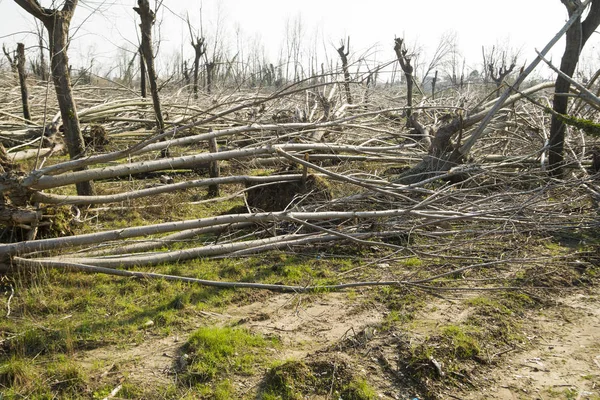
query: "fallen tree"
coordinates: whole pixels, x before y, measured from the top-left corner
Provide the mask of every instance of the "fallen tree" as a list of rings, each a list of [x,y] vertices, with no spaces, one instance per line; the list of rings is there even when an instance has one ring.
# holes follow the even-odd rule
[[[437,175],[441,177],[452,168],[462,163],[475,143],[483,134],[490,121],[501,108],[512,103],[522,96],[518,94],[511,96],[512,88],[509,87],[495,102],[494,106],[486,110],[470,115],[473,111],[467,111],[464,116],[461,114],[436,130],[427,156],[418,164],[400,176],[396,181],[407,184],[414,183]],[[589,0],[570,12],[570,18],[559,32],[549,42],[529,66],[521,71],[513,86],[517,88],[523,83],[526,78],[536,67],[542,59],[566,32],[577,22],[589,3]],[[463,138],[466,133],[464,129],[474,125],[479,122],[478,128],[467,137]],[[414,118],[413,123],[418,130],[423,131],[423,128],[418,126],[418,122]],[[542,84],[536,90],[548,87],[548,84]],[[456,143],[452,143],[452,138],[457,135]],[[466,143],[461,143],[464,138]]]

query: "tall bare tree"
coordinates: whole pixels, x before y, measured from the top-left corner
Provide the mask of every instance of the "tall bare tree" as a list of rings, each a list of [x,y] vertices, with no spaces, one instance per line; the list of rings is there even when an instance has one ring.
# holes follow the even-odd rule
[[[138,0],[138,7],[133,8],[140,16],[141,23],[140,25],[142,37],[141,40],[141,48],[146,67],[151,93],[157,126],[159,133],[164,133],[165,125],[162,113],[156,74],[152,44],[152,28],[154,24],[156,15],[150,7],[148,0]],[[168,150],[164,149],[161,153],[163,157],[168,157]]]
[[[517,62],[518,52],[510,51],[507,46],[495,45],[489,49],[482,47],[483,64],[485,77],[491,79],[496,84],[496,88],[499,89],[502,85],[507,77],[513,72]]]
[[[81,131],[75,103],[73,97],[71,88],[67,50],[69,42],[68,34],[71,20],[78,0],[65,0],[62,9],[43,8],[37,0],[14,0],[18,5],[43,23],[48,32],[50,45],[51,67],[53,81],[61,114],[69,154],[72,159],[85,156],[85,146]],[[78,195],[94,195],[93,182],[81,182],[76,184]]]
[[[585,44],[592,34],[600,24],[600,0],[592,0],[590,8],[586,18],[582,21],[580,16],[577,20],[566,33],[566,41],[565,50],[561,59],[560,70],[567,75],[572,77],[574,73],[582,50]],[[564,158],[563,152],[566,126],[557,116],[553,115],[551,122],[549,146],[549,167],[552,174],[559,177],[563,175],[563,170],[562,166]],[[555,85],[555,93],[553,99],[553,110],[557,113],[562,114],[566,114],[568,109],[568,97],[565,95],[569,92],[570,86],[570,81],[559,75],[556,80]],[[581,0],[561,0],[567,9],[570,18],[581,5]]]
[[[437,68],[444,66],[447,59],[454,50],[456,43],[457,35],[456,31],[446,31],[441,35],[438,45],[425,70],[422,74],[421,81],[422,88],[431,72],[437,74]]]
[[[3,44],[2,47],[3,52],[7,59],[11,68],[12,73],[17,72],[17,66],[18,62],[17,57],[16,50],[13,51],[11,56],[11,52],[6,48],[5,44]]]
[[[194,49],[194,55],[193,78],[193,86],[194,98],[197,99],[198,97],[198,84],[199,72],[200,60],[205,54],[207,49],[206,48],[205,39],[202,34],[198,35],[194,35],[194,34],[188,15],[187,22],[188,26],[191,40],[191,44]]]

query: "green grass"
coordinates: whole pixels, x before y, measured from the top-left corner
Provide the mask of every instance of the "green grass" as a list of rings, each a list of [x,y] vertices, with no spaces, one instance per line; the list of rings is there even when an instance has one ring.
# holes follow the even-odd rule
[[[507,315],[511,315],[512,311],[507,307],[499,302],[489,297],[479,296],[466,300],[465,304],[477,308],[479,313],[496,314]]]
[[[193,387],[195,392],[202,398],[220,399],[224,400],[236,397],[234,388],[231,381],[235,375],[248,376],[260,373],[260,367],[265,365],[268,359],[268,351],[280,346],[276,339],[252,333],[246,329],[230,327],[207,326],[199,329],[192,334],[182,349],[182,358],[186,363],[179,376],[182,383],[186,386]]]
[[[13,356],[0,364],[0,384],[4,389],[19,387],[26,387],[36,380],[38,372],[34,366],[26,359],[17,356]]]
[[[255,366],[265,359],[266,349],[277,346],[277,340],[254,334],[242,328],[207,326],[199,329],[192,334],[182,350],[189,355],[189,363],[185,370],[183,378],[188,382],[198,382],[202,383],[210,381],[217,377],[222,377],[231,373],[249,375],[256,372]]]
[[[474,333],[478,333],[479,329],[471,326],[460,325],[448,325],[441,328],[442,337],[450,341],[453,349],[453,357],[460,359],[468,359],[478,355],[480,352],[480,345],[477,339],[474,335]]]

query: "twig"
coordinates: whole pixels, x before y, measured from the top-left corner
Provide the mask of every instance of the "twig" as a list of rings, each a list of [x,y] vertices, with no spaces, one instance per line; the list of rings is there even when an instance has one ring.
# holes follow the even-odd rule
[[[109,395],[104,398],[103,400],[108,400],[114,398],[119,392],[122,388],[122,384],[120,384],[112,390]]]
[[[11,293],[8,299],[7,304],[7,311],[6,316],[7,318],[10,316],[11,310],[11,306],[10,308],[11,301],[14,295],[14,288],[11,284],[10,286],[11,290]]]

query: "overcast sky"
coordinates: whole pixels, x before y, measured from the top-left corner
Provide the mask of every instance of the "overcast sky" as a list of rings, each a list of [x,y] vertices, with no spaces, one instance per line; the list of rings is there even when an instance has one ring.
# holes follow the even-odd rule
[[[236,31],[241,32],[247,43],[258,42],[263,44],[269,60],[276,63],[285,33],[286,21],[302,20],[305,44],[330,52],[329,57],[336,57],[335,49],[340,39],[351,35],[351,50],[355,57],[377,50],[377,61],[394,59],[393,40],[396,36],[405,38],[410,45],[419,47],[425,60],[433,53],[443,33],[450,31],[456,31],[460,48],[468,64],[474,67],[481,66],[481,47],[508,42],[510,47],[521,50],[521,62],[533,59],[535,47],[541,50],[563,25],[567,18],[565,9],[559,0],[506,0],[499,2],[476,0],[452,0],[390,1],[372,0],[357,2],[334,0],[203,0],[164,0],[162,10],[159,14],[161,42],[159,57],[163,62],[172,58],[179,49],[183,37],[185,57],[191,57],[192,51],[184,21],[187,12],[194,26],[199,26],[201,4],[205,33],[211,35],[218,25],[224,32],[231,49],[235,47]],[[73,63],[85,63],[87,58],[94,57],[97,64],[109,65],[115,61],[116,48],[137,43],[135,18],[132,7],[137,3],[133,0],[79,1],[72,27],[75,36],[69,52]],[[31,46],[34,42],[34,35],[25,32],[34,30],[33,19],[11,0],[0,0],[0,13],[2,20],[0,27],[0,41],[10,46],[23,40]],[[588,61],[598,62],[597,39],[594,34],[594,40],[586,48]],[[552,53],[556,63],[562,54],[564,44],[560,42]],[[42,1],[42,5],[50,6],[53,1]]]

